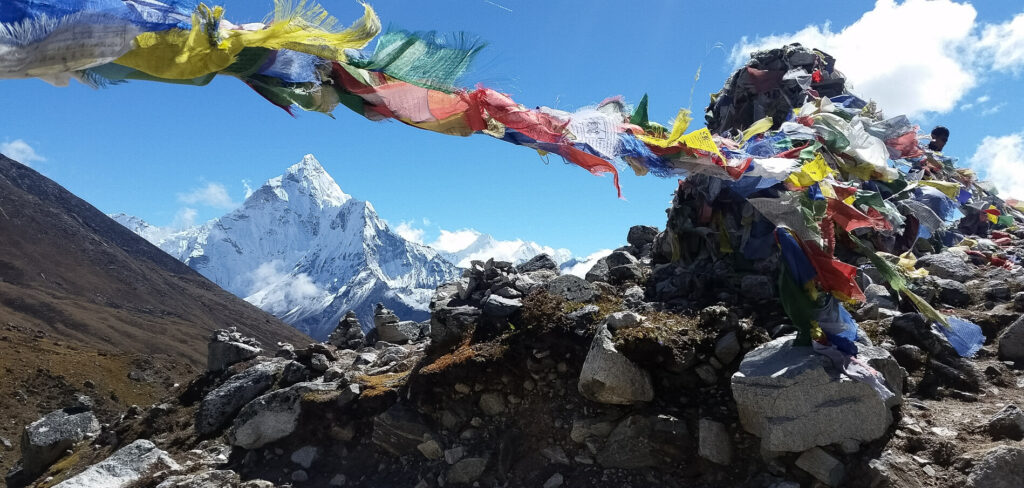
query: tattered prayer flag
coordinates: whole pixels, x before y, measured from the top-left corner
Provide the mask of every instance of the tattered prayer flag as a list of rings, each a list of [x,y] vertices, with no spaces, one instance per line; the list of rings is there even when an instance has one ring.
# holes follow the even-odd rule
[[[685,135],[682,138],[683,143],[688,147],[712,153],[717,155],[724,164],[727,160],[721,153],[718,147],[715,143],[709,130],[706,127]]]
[[[764,133],[772,127],[773,121],[772,117],[765,117],[755,122],[743,132],[742,141],[746,141],[756,135]]]
[[[827,164],[823,156],[819,152],[814,159],[802,165],[798,171],[790,175],[785,181],[795,187],[800,188],[806,187],[823,180],[826,177],[832,174],[832,170]]]
[[[955,182],[949,181],[927,180],[923,180],[918,183],[927,186],[933,187],[939,190],[951,199],[956,200],[958,199],[961,189],[961,185]]]

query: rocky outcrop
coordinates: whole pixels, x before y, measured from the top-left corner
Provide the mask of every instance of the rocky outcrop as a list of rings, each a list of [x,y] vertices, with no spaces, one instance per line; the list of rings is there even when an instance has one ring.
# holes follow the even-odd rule
[[[81,405],[74,407],[54,411],[25,427],[22,434],[20,470],[16,470],[8,475],[8,485],[20,484],[20,480],[30,480],[42,473],[76,444],[100,432],[100,425],[95,415],[87,406]]]
[[[582,369],[578,387],[581,394],[588,399],[601,403],[626,405],[650,401],[655,396],[649,373],[621,354],[615,347],[612,331],[607,323],[598,327]]]
[[[121,488],[133,485],[137,481],[146,476],[157,471],[173,469],[180,469],[179,465],[165,452],[148,440],[140,439],[118,450],[112,455],[103,461],[86,469],[81,473],[57,485],[53,488]],[[167,487],[173,487],[178,485],[168,484]]]
[[[275,359],[255,365],[230,378],[220,386],[211,392],[202,400],[196,414],[195,428],[198,434],[207,435],[218,430],[230,421],[239,410],[248,403],[268,390],[283,372],[288,362],[287,360]]]
[[[262,352],[259,342],[252,338],[244,337],[234,328],[222,329],[214,331],[208,344],[208,359],[207,370],[213,372],[220,371],[231,365],[254,357]]]
[[[888,405],[868,383],[848,378],[833,366],[830,360],[807,347],[792,346],[793,337],[782,337],[764,345],[746,355],[732,378],[732,392],[735,399],[740,422],[747,431],[761,438],[761,448],[768,451],[801,452],[816,446],[825,446],[846,440],[871,441],[885,434],[893,418]],[[888,354],[881,350],[878,355],[883,357]],[[897,381],[886,381],[890,386]]]
[[[967,480],[966,488],[1016,488],[1024,485],[1024,449],[1010,446],[999,446],[987,452],[980,461],[971,471]]]

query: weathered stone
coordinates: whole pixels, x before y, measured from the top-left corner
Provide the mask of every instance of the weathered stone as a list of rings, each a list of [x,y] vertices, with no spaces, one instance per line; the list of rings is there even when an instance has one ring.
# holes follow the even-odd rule
[[[447,481],[451,483],[460,484],[470,484],[477,480],[481,477],[487,466],[488,460],[485,458],[473,457],[475,458],[465,458],[452,465],[448,472]]]
[[[718,339],[715,344],[714,354],[722,364],[727,365],[731,363],[737,357],[741,350],[741,347],[739,342],[737,333],[734,331],[730,331]]]
[[[896,309],[897,305],[888,289],[884,286],[879,284],[872,284],[863,289],[867,303],[876,305],[880,308],[891,309]]]
[[[606,322],[610,330],[616,332],[620,330],[628,329],[640,326],[644,322],[644,317],[641,315],[631,311],[622,311],[612,313],[606,318]]]
[[[417,445],[417,449],[428,459],[433,460],[438,460],[444,458],[444,452],[440,444],[435,440],[432,439]]]
[[[224,370],[228,366],[255,357],[261,353],[262,349],[255,344],[224,340],[226,336],[215,333],[212,340],[208,344],[207,370],[213,372]]]
[[[457,307],[444,307],[432,309],[430,338],[433,345],[438,346],[446,346],[455,344],[465,336],[473,331],[482,314],[480,308],[469,306],[459,306]]]
[[[83,472],[56,485],[55,488],[122,488],[132,484],[146,475],[156,471],[168,469],[176,469],[181,468],[167,453],[159,449],[151,442],[141,438],[120,449],[103,461],[87,468]]]
[[[1004,360],[1015,361],[1024,361],[1024,315],[1015,321],[1002,332],[998,338],[998,349],[999,357]]]
[[[597,260],[591,268],[585,275],[585,280],[589,282],[608,282],[610,278],[609,273],[610,269],[607,262],[607,257],[604,257]]]
[[[378,336],[378,340],[394,344],[402,344],[415,341],[419,339],[421,327],[416,321],[396,321],[383,323],[377,328]]]
[[[227,439],[232,445],[248,449],[255,449],[288,436],[295,431],[301,411],[301,396],[316,391],[330,391],[338,388],[338,383],[305,382],[268,393],[255,399],[244,406],[236,417],[227,435]]]
[[[658,228],[652,226],[638,225],[630,227],[630,228],[627,234],[627,242],[636,249],[641,249],[646,245],[653,244],[659,232]]]
[[[206,471],[201,473],[170,476],[160,483],[156,488],[222,488],[239,486],[240,480],[240,475],[234,471],[228,470],[216,470],[212,471]],[[274,484],[260,484],[250,482],[238,488],[272,488]]]
[[[561,296],[570,302],[590,302],[596,297],[597,291],[594,285],[578,277],[571,275],[564,275],[556,278],[545,284],[544,287],[549,293]]]
[[[418,451],[418,446],[429,438],[435,437],[418,412],[401,404],[396,404],[383,413],[374,418],[372,438],[373,443],[397,456],[404,456]]]
[[[733,451],[731,438],[724,424],[708,419],[700,419],[698,437],[699,445],[698,452],[701,457],[718,464],[725,465],[729,465],[732,461]]]
[[[577,419],[573,421],[570,433],[570,438],[575,442],[581,444],[590,439],[605,439],[612,431],[615,427],[614,423],[607,421],[595,419]]]
[[[893,356],[901,366],[910,371],[915,371],[919,369],[927,363],[927,354],[920,348],[911,344],[905,344],[897,347],[891,352]]]
[[[616,283],[631,282],[637,282],[643,279],[643,272],[639,264],[628,264],[610,268],[609,272],[609,276],[611,280]]]
[[[317,458],[319,454],[319,449],[314,446],[305,446],[295,451],[294,451],[290,457],[291,461],[308,470]]]
[[[606,468],[635,469],[659,465],[661,459],[656,454],[650,438],[653,429],[649,419],[640,415],[632,415],[620,422],[610,434],[602,449],[597,455],[597,463]]]
[[[568,456],[563,448],[559,446],[552,446],[542,449],[540,453],[544,457],[550,462],[554,464],[558,464],[569,465],[570,463]]]
[[[309,474],[304,470],[299,470],[293,471],[290,477],[292,481],[303,483],[309,480]]]
[[[24,428],[21,440],[22,470],[30,479],[40,474],[55,461],[64,455],[66,451],[89,436],[97,434],[100,430],[100,425],[93,412],[77,408],[70,408],[52,412],[35,421]]]
[[[330,362],[326,356],[322,354],[316,353],[311,356],[310,362],[311,366],[314,371],[323,372],[327,370],[330,366]]]
[[[955,306],[964,306],[970,304],[972,300],[967,288],[964,283],[950,279],[936,278],[935,282],[939,289],[939,299],[944,303]],[[894,307],[886,307],[889,308],[896,308]]]
[[[793,336],[786,336],[763,345],[747,354],[732,378],[732,389],[741,423],[746,430],[760,437],[762,450],[786,452],[801,452],[816,446],[823,446],[849,439],[867,442],[883,436],[892,420],[891,410],[868,383],[853,380],[840,374],[827,358],[814,352],[810,347],[792,346]],[[885,378],[889,387],[903,380],[901,378]],[[886,353],[882,351],[871,351],[873,356],[884,357]],[[861,351],[878,348],[862,346]],[[857,419],[857,421],[840,421],[836,419]],[[887,371],[899,370],[897,365]]]
[[[483,310],[484,314],[493,317],[507,317],[518,311],[522,306],[522,301],[518,299],[512,299],[504,298],[495,294],[491,294],[483,303]]]
[[[988,432],[995,440],[1006,439],[1010,439],[1018,441],[1024,440],[1024,413],[1016,405],[1010,404],[1005,407],[988,421],[987,428]]]
[[[973,468],[967,479],[967,488],[1018,488],[1024,485],[1024,448],[1005,446],[999,446],[987,452],[981,460]]]
[[[268,390],[283,371],[287,363],[292,361],[277,358],[255,365],[233,376],[205,397],[196,412],[196,432],[200,435],[207,435],[216,431],[229,422],[236,413],[245,405]]]
[[[636,265],[640,263],[635,256],[628,252],[622,251],[614,251],[604,258],[609,268],[612,269],[620,266],[631,265]]]
[[[833,487],[839,486],[845,475],[845,470],[843,464],[823,450],[817,447],[815,447],[806,451],[799,456],[796,461],[797,466],[812,475],[812,476],[828,486]]]
[[[762,275],[744,275],[741,279],[741,294],[748,299],[759,301],[766,300],[770,300],[774,298],[774,289],[773,280],[766,276]]]
[[[480,398],[479,405],[482,411],[487,415],[491,416],[498,415],[505,412],[506,408],[503,394],[498,392],[488,392],[482,394]]]
[[[535,256],[529,260],[515,267],[522,273],[531,272],[541,270],[558,270],[559,268],[558,263],[553,260],[547,253],[542,253]]]
[[[580,393],[585,397],[595,402],[613,404],[633,404],[653,400],[654,393],[649,373],[624,356],[616,350],[611,332],[606,324],[602,324],[597,330],[582,369],[578,385]]]
[[[947,251],[936,254],[925,255],[918,259],[917,267],[927,269],[931,275],[942,278],[958,281],[964,283],[975,277],[976,271],[975,266],[969,263],[966,254],[961,251]]]
[[[543,484],[543,488],[557,488],[563,485],[564,479],[563,475],[559,473],[555,473]]]

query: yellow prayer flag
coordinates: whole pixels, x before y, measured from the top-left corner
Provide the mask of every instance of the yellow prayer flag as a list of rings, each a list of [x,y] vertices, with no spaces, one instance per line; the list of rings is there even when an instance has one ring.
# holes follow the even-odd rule
[[[715,143],[709,130],[705,127],[701,129],[685,135],[682,138],[683,143],[688,147],[716,154],[724,162],[726,161],[725,157],[720,153],[719,149]]]
[[[690,111],[682,108],[678,113],[673,123],[671,132],[667,138],[663,138],[646,135],[641,135],[637,137],[646,144],[664,148],[666,148],[680,141],[685,131],[688,127],[692,119],[690,115]]]
[[[806,187],[821,181],[833,172],[819,152],[814,159],[801,166],[799,171],[792,173],[785,181],[796,187]]]
[[[950,181],[950,182],[934,180],[921,180],[919,184],[933,187],[939,190],[951,199],[956,200],[959,196],[961,185],[958,183]]]
[[[765,117],[755,122],[747,129],[743,133],[742,141],[746,141],[754,136],[765,132],[770,129],[773,123],[773,119],[770,117]]]

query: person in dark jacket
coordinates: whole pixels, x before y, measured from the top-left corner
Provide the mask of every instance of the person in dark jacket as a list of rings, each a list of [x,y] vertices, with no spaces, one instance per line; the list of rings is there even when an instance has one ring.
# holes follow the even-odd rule
[[[928,149],[939,152],[941,152],[948,140],[950,131],[946,127],[940,126],[936,126],[931,132],[931,141],[928,145]]]

